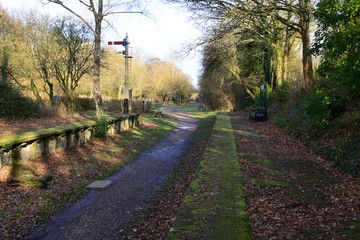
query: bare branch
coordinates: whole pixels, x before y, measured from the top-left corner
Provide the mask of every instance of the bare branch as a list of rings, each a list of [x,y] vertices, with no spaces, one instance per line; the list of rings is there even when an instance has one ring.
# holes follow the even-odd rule
[[[74,11],[63,3],[63,1],[59,0],[48,0],[46,1],[51,2],[57,4],[61,6],[73,14],[86,24],[93,33],[95,36],[95,29],[91,26],[89,22],[88,22],[79,14]],[[82,3],[84,3],[80,0],[78,0]],[[93,2],[92,0],[91,2]]]
[[[144,14],[144,12],[142,11],[118,11],[114,12],[109,12],[108,15],[117,14],[124,14],[122,13],[129,14]]]
[[[87,7],[91,10],[91,5],[87,4],[82,0],[80,0],[78,1]]]

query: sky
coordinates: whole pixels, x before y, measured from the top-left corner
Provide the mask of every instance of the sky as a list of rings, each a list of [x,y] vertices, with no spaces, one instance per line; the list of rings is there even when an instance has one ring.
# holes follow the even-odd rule
[[[132,51],[139,53],[144,57],[156,57],[166,61],[172,61],[186,74],[190,76],[192,83],[196,86],[198,82],[198,76],[201,69],[201,54],[197,51],[193,51],[187,56],[180,59],[176,58],[176,52],[184,50],[184,45],[193,42],[197,38],[201,36],[201,32],[195,27],[194,23],[188,20],[190,15],[178,6],[161,3],[160,0],[147,0],[147,5],[144,7],[149,16],[141,14],[117,14],[112,17],[107,19],[110,25],[103,23],[104,28],[102,34],[102,43],[106,46],[108,41],[120,41],[124,39],[127,33],[129,37],[130,46]],[[46,0],[0,0],[0,5],[10,13],[21,13],[30,10],[34,10],[53,16],[70,15],[67,11],[60,6],[53,4],[48,4],[44,5],[40,3]],[[89,11],[84,8],[77,0],[68,0],[67,3],[83,16],[92,19]],[[123,46],[113,46],[117,51],[123,51]],[[121,8],[116,11],[122,11]]]

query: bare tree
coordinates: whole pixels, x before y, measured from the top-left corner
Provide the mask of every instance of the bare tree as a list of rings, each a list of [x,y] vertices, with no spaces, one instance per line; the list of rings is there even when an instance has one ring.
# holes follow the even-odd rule
[[[266,1],[254,0],[250,0],[257,5],[256,10],[263,14],[268,14],[272,16],[277,20],[287,27],[291,29],[299,34],[302,41],[302,62],[304,83],[307,85],[312,82],[313,74],[313,70],[312,57],[310,53],[311,46],[310,35],[310,24],[312,17],[313,9],[313,5],[311,0],[301,0],[297,1],[291,0],[274,0]],[[289,13],[293,15],[293,17],[289,19]]]
[[[298,33],[302,41],[302,57],[303,77],[305,84],[309,84],[312,80],[313,76],[313,72],[312,57],[310,53],[311,44],[310,39],[310,24],[313,14],[313,0],[228,0],[166,0],[169,2],[175,2],[184,4],[188,9],[194,13],[194,18],[197,20],[202,19],[206,21],[200,25],[207,27],[211,26],[211,24],[226,20],[226,24],[225,25],[234,21],[242,24],[259,19],[258,17],[270,17],[279,22],[282,26],[288,30],[287,35],[292,31]],[[263,28],[266,32],[269,29]],[[289,40],[287,44],[289,47]],[[209,33],[208,29],[205,30]]]
[[[57,4],[61,6],[80,19],[87,25],[93,34],[94,38],[93,69],[93,86],[96,109],[97,116],[100,117],[103,113],[103,109],[101,97],[100,80],[100,74],[101,52],[101,39],[102,23],[105,17],[112,14],[119,13],[129,13],[127,12],[116,12],[115,10],[122,6],[134,6],[138,1],[121,1],[121,3],[118,1],[112,1],[108,0],[106,4],[103,0],[78,0],[82,4],[92,13],[94,22],[93,25],[89,22],[79,13],[69,7],[66,3],[66,1],[60,0],[46,0],[49,2]]]
[[[75,110],[75,89],[77,88],[79,80],[86,74],[91,73],[91,56],[92,46],[88,43],[89,31],[87,27],[81,22],[68,18],[63,18],[56,21],[53,30],[54,37],[57,44],[57,53],[52,57],[51,64],[51,69],[54,76],[58,82],[65,95],[65,100],[68,112],[71,112]]]
[[[53,103],[54,89],[53,76],[51,68],[51,63],[50,59],[54,56],[57,48],[54,38],[54,34],[51,33],[51,29],[52,21],[48,16],[40,16],[35,12],[31,12],[26,18],[26,29],[29,35],[25,38],[31,47],[32,55],[34,59],[34,68],[38,73],[41,79],[43,84],[35,84],[30,78],[33,93],[37,97],[38,101],[40,97],[39,91],[40,87],[47,95],[50,103]]]

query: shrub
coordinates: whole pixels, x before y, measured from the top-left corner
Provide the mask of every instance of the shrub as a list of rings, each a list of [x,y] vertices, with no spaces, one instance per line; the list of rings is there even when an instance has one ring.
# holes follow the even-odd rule
[[[0,82],[0,116],[7,118],[22,118],[37,117],[41,115],[40,104],[30,98],[23,96],[19,90],[11,84],[7,82]]]
[[[208,108],[212,110],[225,111],[233,110],[233,106],[232,101],[231,103],[232,98],[229,94],[219,89],[212,89],[210,90],[204,91],[202,94],[202,98],[204,99],[204,103],[206,104]]]
[[[315,124],[319,124],[323,126],[328,125],[328,119],[331,113],[326,104],[326,96],[325,92],[321,90],[317,90],[317,91],[309,93],[304,102],[304,108],[305,112],[310,118],[311,123]]]
[[[336,149],[335,154],[336,154],[334,159],[336,164],[340,166],[341,168],[346,170],[357,176],[360,176],[360,161],[359,157],[360,141],[360,134],[358,133],[352,133],[347,139],[343,139],[341,145]]]
[[[242,98],[239,103],[239,109],[249,109],[254,103],[253,99],[250,97],[244,97],[246,98]]]
[[[76,98],[76,108],[78,111],[82,111],[95,110],[95,102],[94,98]]]
[[[106,137],[107,133],[108,124],[106,118],[103,116],[99,117],[96,121],[97,122],[97,126],[95,128],[95,137],[100,138]]]
[[[291,82],[289,81],[285,81],[284,83],[277,88],[275,89],[277,90],[273,91],[272,97],[276,102],[285,103],[292,99],[290,98],[291,90]]]
[[[55,116],[59,114],[61,114],[61,111],[60,113],[59,108],[49,105],[43,104],[40,107],[41,117],[51,117]]]
[[[348,101],[349,100],[345,97],[337,95],[329,97],[327,97],[325,99],[327,107],[330,111],[330,119],[333,119],[341,115],[345,110],[346,105]]]
[[[309,116],[310,120],[310,125],[317,125],[320,127],[324,127],[328,125],[330,120],[332,120],[337,117],[344,112],[346,105],[348,101],[346,97],[344,97],[337,95],[333,95],[328,93],[324,90],[317,90],[314,92],[310,92],[307,96],[304,101],[304,107],[305,113]]]
[[[345,1],[339,0],[320,0],[317,5],[318,9],[315,13],[318,25],[318,29],[315,33],[315,39],[313,51],[317,54],[322,56],[318,72],[323,77],[331,81],[334,87],[341,91],[346,92],[349,97],[355,99],[360,97],[360,83],[359,79],[360,75],[360,58],[359,43],[360,39],[359,14],[360,2],[357,0],[349,0]]]

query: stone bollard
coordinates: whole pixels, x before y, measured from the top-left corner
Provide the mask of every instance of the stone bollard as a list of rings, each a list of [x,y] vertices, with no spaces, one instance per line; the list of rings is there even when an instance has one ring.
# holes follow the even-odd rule
[[[129,120],[130,119],[126,118],[121,122],[121,131],[127,131],[129,128]]]
[[[56,152],[56,148],[57,142],[56,137],[51,137],[45,140],[45,150],[46,148],[45,154],[48,155],[52,154]]]
[[[85,143],[90,141],[92,137],[93,133],[91,128],[87,128],[84,132],[84,137]]]
[[[67,136],[67,149],[72,149],[75,145],[76,135],[75,137],[75,132],[70,132],[66,134]]]
[[[62,151],[66,150],[67,140],[66,134],[62,134],[58,136],[57,137],[57,148],[56,148],[57,150],[55,151]]]
[[[116,132],[116,126],[115,122],[111,122],[113,123],[109,123],[109,135],[114,135]]]
[[[30,145],[30,159],[35,159],[44,155],[45,155],[45,147],[44,140],[42,139],[40,139],[34,142]]]
[[[81,145],[85,143],[85,130],[80,130],[78,133],[78,145]]]
[[[116,133],[120,133],[121,129],[121,120],[117,120],[115,123]]]
[[[2,157],[2,161],[3,165],[7,165],[12,163],[13,161],[13,156],[12,158],[13,152],[12,150],[8,150],[10,151],[3,152]]]
[[[25,143],[20,146],[20,160],[22,160],[27,161],[31,159],[31,145],[33,144],[29,144]]]

